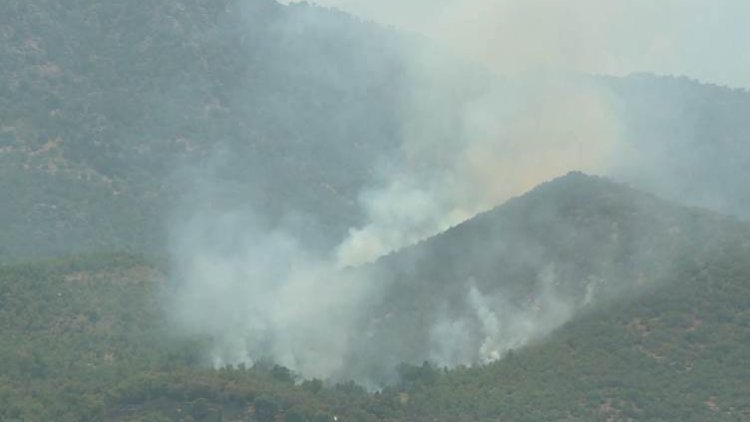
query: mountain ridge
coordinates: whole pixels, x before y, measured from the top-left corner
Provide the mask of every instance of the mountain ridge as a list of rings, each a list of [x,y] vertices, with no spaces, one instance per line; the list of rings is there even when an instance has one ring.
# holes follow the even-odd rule
[[[326,385],[310,380],[295,384],[290,370],[259,362],[253,369],[242,365],[215,370],[206,367],[203,353],[212,346],[210,337],[175,338],[157,305],[171,284],[156,282],[164,272],[138,258],[98,257],[46,264],[0,266],[0,321],[17,328],[0,348],[5,364],[0,374],[7,381],[0,388],[0,414],[3,418],[76,420],[84,416],[107,420],[184,420],[186,411],[198,420],[255,414],[259,420],[314,420],[316,413],[329,420],[335,415],[356,420],[533,420],[554,418],[561,420],[736,420],[750,411],[743,402],[747,390],[746,339],[750,325],[750,268],[743,258],[750,254],[750,227],[737,219],[673,204],[601,178],[573,173],[550,182],[473,221],[414,248],[433,248],[429,253],[410,252],[388,257],[370,267],[372,279],[394,287],[371,306],[361,330],[366,339],[353,352],[352,374],[392,373],[391,363],[400,367],[396,373],[380,379],[390,384],[375,395],[349,383]],[[624,232],[612,239],[613,226],[602,222],[621,221],[620,230],[626,230],[627,217],[653,223],[632,225],[647,239],[638,245],[653,259],[667,256],[676,261],[634,271],[612,264],[595,266],[599,258],[577,247],[595,240],[604,257],[641,258],[637,250],[609,248],[606,242],[630,244]],[[554,313],[545,293],[579,305],[586,300],[585,284],[603,279],[624,284],[602,284],[601,291],[615,294],[576,308],[574,312]],[[525,243],[487,248],[460,242],[453,251],[438,251],[467,233],[485,233],[485,237],[465,236],[479,244],[501,232],[517,236],[531,227]],[[502,303],[492,310],[498,318],[497,337],[486,336],[474,304]],[[580,253],[582,261],[566,263],[565,259],[578,255],[559,252],[554,239],[570,232],[553,227],[572,223],[584,228],[579,237],[564,237],[566,247]],[[71,401],[50,385],[67,385],[86,399]],[[630,203],[633,195],[643,198],[630,208],[648,212],[636,213],[621,209],[621,200]],[[674,222],[696,231],[685,235],[671,231]],[[436,342],[434,336],[448,329],[450,343]],[[544,254],[529,253],[538,236]],[[491,362],[482,360],[475,348],[484,346]],[[439,310],[447,320],[429,321]],[[638,285],[637,271],[650,281]],[[464,265],[453,257],[478,260]],[[445,349],[465,342],[467,349]],[[531,328],[541,327],[530,335],[520,335]],[[420,261],[434,252],[433,261]],[[675,244],[669,251],[656,247]],[[363,363],[378,358],[377,366]],[[689,247],[696,237],[703,243]],[[463,336],[449,328],[460,327]],[[520,319],[534,323],[516,325]]]
[[[171,0],[122,2],[39,0],[6,0],[0,3],[0,370],[0,421],[258,422],[405,421],[734,421],[750,420],[750,159],[750,91],[725,88],[688,79],[639,74],[622,77],[573,75],[572,81],[597,98],[595,118],[616,125],[614,161],[601,177],[571,171],[442,232],[362,266],[337,272],[316,261],[369,219],[367,196],[402,175],[419,192],[443,187],[441,171],[450,164],[476,136],[522,144],[528,131],[513,131],[515,117],[532,116],[531,126],[558,125],[557,119],[533,119],[547,111],[549,80],[507,80],[428,45],[426,40],[307,3],[285,6],[271,0]],[[206,224],[207,242],[198,245],[197,266],[180,273],[165,256],[174,247],[183,221],[204,218],[208,221],[237,218],[237,225]],[[205,286],[184,309],[193,319],[179,325],[172,305],[193,270],[205,271]],[[304,360],[289,352],[308,352],[325,368],[306,378]],[[466,128],[467,118],[492,121],[478,134]],[[223,346],[240,352],[217,360]],[[461,202],[462,193],[432,199]],[[244,287],[257,281],[272,294]],[[514,100],[534,96],[518,110]]]
[[[416,49],[402,34],[333,11],[309,5],[283,6],[269,0],[207,2],[199,0],[107,6],[86,0],[69,10],[52,1],[13,1],[0,5],[3,63],[0,105],[0,195],[14,200],[0,202],[0,216],[9,228],[1,233],[0,260],[29,259],[105,250],[165,254],[168,222],[186,206],[212,201],[222,207],[250,208],[274,222],[291,209],[318,221],[329,248],[337,244],[350,228],[365,224],[365,216],[357,202],[360,194],[378,182],[378,164],[392,159],[404,139],[403,95],[416,80],[409,59]],[[610,94],[626,127],[624,138],[639,154],[612,171],[612,177],[674,200],[715,208],[741,216],[747,216],[750,158],[741,147],[750,130],[746,124],[750,95],[678,78],[635,75],[625,78],[596,78],[592,83]],[[440,112],[439,120],[450,121],[485,88],[496,83],[486,72],[471,68],[471,81],[460,80],[454,91],[438,85],[423,88],[441,101],[450,99],[456,110]],[[195,187],[200,185],[212,186],[208,195]]]
[[[672,283],[675,269],[725,248],[727,242],[746,250],[750,243],[750,228],[740,220],[712,211],[681,206],[601,177],[573,172],[540,185],[524,194],[433,237],[384,257],[363,269],[367,277],[383,287],[361,330],[368,335],[352,353],[353,358],[366,362],[369,355],[377,364],[369,369],[353,361],[354,371],[362,371],[363,378],[385,374],[402,361],[416,365],[425,360],[448,366],[485,363],[547,335],[568,321],[607,305],[639,297]],[[462,326],[454,345],[442,344],[437,331],[450,326]],[[487,324],[500,324],[490,336]],[[393,360],[377,360],[372,356],[394,356]],[[405,344],[396,344],[391,339],[406,339]],[[442,327],[439,318],[447,318]]]

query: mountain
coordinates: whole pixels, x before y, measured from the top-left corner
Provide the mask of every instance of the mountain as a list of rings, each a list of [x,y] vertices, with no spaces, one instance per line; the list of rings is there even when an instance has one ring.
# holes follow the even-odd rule
[[[448,57],[438,62],[442,75],[431,79],[415,69],[425,52],[426,41],[331,10],[302,3],[285,7],[271,0],[168,0],[119,4],[89,0],[67,3],[51,0],[7,0],[0,5],[0,177],[0,260],[7,261],[106,251],[164,254],[170,225],[185,212],[207,204],[218,209],[250,209],[275,224],[293,212],[318,225],[314,241],[332,249],[351,229],[365,223],[365,214],[357,202],[363,190],[381,185],[383,168],[398,160],[416,118],[408,106],[411,96],[428,98],[424,118],[432,126],[416,129],[448,140],[462,135],[462,114],[481,102],[483,93],[505,83],[482,68]],[[671,199],[747,216],[749,155],[743,146],[749,130],[750,93],[676,78],[636,75],[624,78],[596,78],[597,83],[613,98],[618,118],[623,119],[625,152],[611,176]]]
[[[750,126],[747,122],[750,115],[750,93],[745,89],[733,89],[700,82],[683,77],[657,77],[647,74],[636,74],[625,78],[600,78],[598,82],[615,98],[616,108],[629,149],[619,153],[624,156],[609,174],[614,178],[678,202],[710,208],[747,218],[750,214],[748,206],[750,176],[746,171],[750,158],[750,151],[745,144],[750,137]]]
[[[750,269],[745,258],[750,251],[750,226],[736,219],[703,210],[682,207],[601,178],[570,173],[437,236],[362,269],[385,287],[369,308],[359,345],[368,350],[357,350],[353,370],[374,375],[403,355],[393,384],[373,394],[351,383],[325,385],[318,380],[297,381],[288,369],[260,361],[255,367],[206,368],[202,355],[213,339],[173,335],[158,302],[172,288],[159,264],[135,257],[105,256],[31,264],[6,265],[0,268],[0,324],[3,328],[0,409],[2,420],[332,420],[510,420],[742,420],[748,417],[750,308]],[[464,358],[475,365],[441,368]],[[450,342],[436,341],[433,335],[448,332]]]
[[[201,179],[216,179],[224,191],[213,194],[216,207],[234,206],[238,200],[251,201],[264,215],[275,216],[290,208],[312,213],[334,234],[340,234],[357,221],[358,210],[350,205],[374,161],[396,145],[396,98],[400,69],[398,37],[374,25],[365,24],[343,14],[306,5],[282,6],[271,0],[167,1],[119,4],[89,0],[68,4],[48,0],[11,1],[0,4],[3,65],[0,72],[0,197],[0,218],[6,228],[0,235],[0,258],[31,258],[100,251],[163,253],[168,223],[178,206],[194,203]]]
[[[750,269],[745,258],[750,251],[750,227],[736,219],[698,209],[686,208],[602,179],[574,173],[542,185],[530,192],[409,250],[386,258],[383,263],[398,281],[381,306],[394,314],[380,342],[412,328],[416,321],[438,322],[448,303],[449,321],[462,321],[445,341],[453,347],[470,333],[480,332],[473,345],[474,352],[487,344],[505,348],[505,358],[490,364],[452,370],[437,378],[427,366],[408,371],[410,388],[407,420],[742,420],[750,416],[750,409],[743,399],[749,388],[750,314],[747,299],[750,292]],[[406,347],[425,348],[430,344],[429,327],[398,338],[408,338]],[[475,287],[492,307],[476,307],[469,294]],[[495,324],[494,338],[483,332],[488,319]],[[525,340],[527,347],[515,348]]]
[[[296,421],[631,420],[749,420],[750,344],[750,227],[739,219],[750,216],[749,92],[680,78],[641,75],[582,78],[608,100],[618,124],[616,158],[606,174],[633,187],[573,172],[437,235],[359,268],[349,268],[340,273],[370,287],[353,320],[333,312],[318,330],[337,334],[338,319],[353,329],[339,336],[349,352],[332,357],[342,370],[331,380],[306,379],[274,361],[273,352],[249,364],[213,369],[207,357],[222,335],[187,335],[175,327],[167,308],[180,282],[165,258],[173,225],[204,210],[257,216],[264,227],[282,227],[292,219],[302,238],[323,255],[367,220],[366,194],[405,172],[426,178],[430,189],[441,187],[431,177],[474,139],[466,123],[490,121],[489,128],[514,135],[515,101],[532,94],[525,116],[536,116],[549,85],[505,80],[478,66],[430,49],[428,41],[305,3],[283,6],[271,0],[171,0],[122,2],[34,0],[4,0],[0,5],[0,380],[0,419],[7,421],[127,421],[204,420]],[[243,304],[241,298],[201,308],[209,314]],[[438,153],[423,160],[418,152],[436,149]],[[238,323],[242,336],[256,334]]]
[[[374,363],[376,368],[362,368],[368,375],[385,374],[401,362],[419,364],[426,360],[450,367],[492,361],[513,349],[535,341],[567,322],[607,304],[628,300],[665,288],[675,282],[675,273],[688,265],[697,265],[725,249],[747,250],[748,228],[736,219],[698,209],[685,208],[602,178],[571,173],[539,186],[526,194],[419,244],[384,258],[368,269],[370,278],[383,286],[361,331],[363,335],[354,342],[361,346],[352,351],[352,365],[358,368]]]

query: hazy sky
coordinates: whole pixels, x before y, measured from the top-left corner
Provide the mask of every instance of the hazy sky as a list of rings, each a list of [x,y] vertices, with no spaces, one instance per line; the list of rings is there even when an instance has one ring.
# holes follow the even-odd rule
[[[315,0],[318,4],[339,8],[361,17],[425,34],[459,53],[488,64],[499,72],[512,74],[527,70],[568,70],[617,75],[646,71],[661,74],[684,75],[704,81],[736,87],[750,88],[750,0],[377,0]]]

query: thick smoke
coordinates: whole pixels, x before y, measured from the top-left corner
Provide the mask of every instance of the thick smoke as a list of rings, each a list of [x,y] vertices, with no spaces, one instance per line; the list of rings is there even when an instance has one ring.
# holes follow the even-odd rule
[[[576,309],[573,302],[563,299],[554,286],[554,271],[548,268],[540,274],[541,282],[532,302],[519,306],[501,294],[485,295],[475,286],[470,286],[465,299],[469,313],[453,318],[439,314],[429,332],[430,343],[429,360],[441,366],[450,367],[472,363],[486,364],[500,359],[510,350],[516,350],[544,336],[570,318]],[[470,333],[475,329],[479,332],[478,339],[472,339]]]
[[[569,2],[467,1],[424,2],[416,11],[433,10],[433,15],[410,21],[391,22],[434,38],[426,40],[405,37],[411,44],[403,48],[402,76],[409,88],[400,94],[398,149],[376,165],[370,179],[360,187],[355,204],[365,221],[355,226],[332,249],[310,240],[309,232],[325,231],[312,216],[301,217],[295,209],[269,219],[251,199],[228,209],[208,206],[222,182],[201,177],[201,190],[179,211],[173,239],[174,262],[180,289],[172,304],[172,315],[185,332],[211,338],[211,362],[217,366],[272,360],[307,377],[357,380],[374,386],[393,379],[389,371],[402,360],[417,363],[427,360],[446,366],[488,363],[553,331],[595,298],[590,288],[582,297],[571,298],[557,290],[555,270],[543,268],[535,279],[536,289],[526,302],[500,291],[488,291],[467,280],[456,280],[461,290],[451,299],[460,303],[430,308],[420,333],[406,333],[388,326],[391,313],[378,314],[395,283],[366,264],[445,230],[563,173],[574,170],[603,174],[619,166],[618,158],[633,149],[622,141],[624,129],[616,111],[617,101],[602,87],[569,71],[589,71],[620,74],[660,56],[667,71],[674,51],[673,38],[649,37],[659,29],[652,10],[614,1],[593,24],[585,18],[600,2],[587,1]],[[652,32],[610,31],[610,26],[623,16],[636,21],[642,15],[650,18]],[[420,3],[352,2],[360,10],[378,10],[382,17]],[[625,50],[647,47],[633,58]],[[292,34],[300,20],[285,23]]]
[[[271,228],[248,209],[240,211],[201,211],[180,224],[178,237],[174,239],[177,273],[180,280],[180,293],[173,305],[174,318],[186,331],[210,337],[214,347],[209,356],[216,367],[241,363],[252,364],[260,360],[270,360],[298,371],[306,376],[324,378],[342,376],[343,358],[347,355],[364,301],[373,298],[373,284],[365,282],[364,277],[338,271],[314,252],[304,249],[290,227]]]
[[[606,95],[592,85],[574,79],[548,78],[484,86],[456,111],[455,105],[439,104],[452,98],[436,98],[428,92],[447,86],[461,86],[463,80],[454,75],[433,75],[430,69],[445,69],[451,66],[447,58],[416,62],[414,89],[407,100],[403,143],[396,165],[391,164],[383,169],[382,186],[363,190],[359,201],[369,220],[365,226],[352,229],[337,251],[339,266],[358,265],[440,232],[531,188],[537,184],[573,170],[601,173],[609,166],[618,143],[619,126]]]

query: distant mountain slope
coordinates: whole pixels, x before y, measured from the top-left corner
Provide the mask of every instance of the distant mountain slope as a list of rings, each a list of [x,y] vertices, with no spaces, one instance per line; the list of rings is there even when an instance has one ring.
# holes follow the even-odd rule
[[[163,253],[168,222],[183,207],[209,202],[220,209],[249,203],[271,221],[294,211],[320,223],[326,246],[332,246],[365,217],[355,201],[364,184],[378,183],[372,172],[401,145],[410,116],[404,109],[404,95],[415,81],[408,67],[418,41],[391,30],[357,20],[340,12],[307,5],[283,6],[271,0],[170,0],[120,3],[83,0],[72,3],[50,0],[11,0],[0,3],[0,224],[0,260],[107,250]],[[750,159],[747,148],[750,93],[701,84],[692,81],[643,75],[625,78],[601,78],[601,85],[612,93],[627,127],[627,142],[637,154],[622,153],[622,166],[611,173],[617,178],[680,201],[747,215]],[[420,88],[440,105],[431,120],[440,123],[446,137],[461,131],[458,116],[492,78],[478,68],[465,74],[465,85],[449,87],[419,78]],[[207,201],[198,181],[207,179],[219,186]]]
[[[599,83],[611,92],[616,103],[628,149],[619,152],[619,165],[610,172],[611,176],[680,203],[703,206],[748,218],[750,214],[750,150],[750,91],[707,84],[685,78],[661,77],[645,74],[638,74],[623,78],[600,78]]]
[[[173,1],[114,3],[89,0],[71,4],[55,1],[10,1],[0,4],[0,53],[3,59],[0,75],[0,216],[4,229],[0,235],[0,255],[12,257],[48,256],[79,251],[113,250],[163,252],[165,225],[178,199],[188,201],[200,175],[220,180],[224,191],[214,196],[218,208],[225,201],[252,201],[264,215],[280,215],[291,209],[313,214],[338,235],[357,220],[358,210],[350,205],[374,161],[396,143],[395,100],[400,65],[395,34],[335,12],[304,5],[284,7],[271,0]]]

